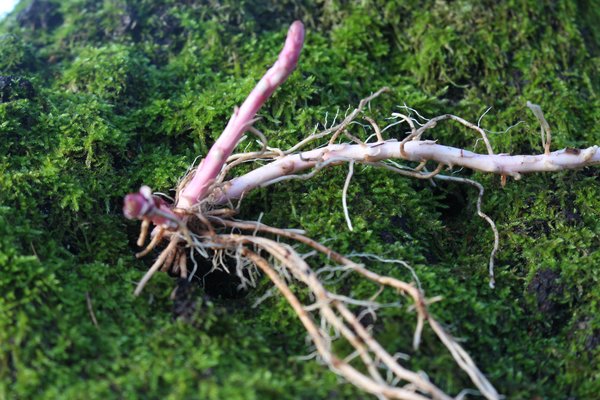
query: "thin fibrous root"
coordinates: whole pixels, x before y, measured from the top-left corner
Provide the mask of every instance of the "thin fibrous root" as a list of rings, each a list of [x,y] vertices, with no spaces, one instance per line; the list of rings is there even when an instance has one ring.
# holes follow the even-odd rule
[[[344,214],[349,231],[353,231],[353,228],[347,205],[347,194],[350,182],[352,178],[354,171],[354,161],[349,161],[349,171],[344,184],[342,192],[342,201]]]
[[[482,210],[482,204],[484,192],[484,187],[478,182],[474,180],[465,178],[443,175],[436,175],[435,179],[465,183],[470,185],[478,189],[478,196],[476,204],[476,208],[478,216],[485,220],[489,224],[494,236],[494,244],[491,252],[490,253],[488,268],[489,281],[489,285],[492,290],[495,286],[495,276],[494,272],[495,260],[495,256],[499,249],[499,233],[494,221],[485,213]]]
[[[540,106],[527,101],[526,106],[531,110],[538,120],[540,124],[541,130],[541,134],[542,146],[544,150],[544,155],[549,155],[551,146],[551,132],[550,127],[544,116],[544,114]]]
[[[161,253],[154,263],[141,279],[136,288],[133,295],[137,296],[140,294],[146,284],[150,279],[159,269],[168,258],[173,257],[180,240],[177,235],[172,235],[170,239],[170,243]]]
[[[334,144],[339,136],[346,128],[356,117],[359,113],[363,111],[364,107],[370,103],[374,99],[381,95],[383,93],[391,90],[387,87],[383,87],[373,94],[361,100],[357,108],[342,121],[339,125],[335,127],[335,131],[329,141],[329,145]]]
[[[333,370],[360,388],[383,398],[392,399],[423,400],[431,396],[437,399],[450,400],[451,398],[430,382],[418,374],[401,367],[393,356],[386,352],[366,331],[351,312],[338,300],[332,300],[319,281],[313,278],[314,274],[307,265],[303,265],[299,256],[289,249],[280,244],[264,238],[226,235],[226,240],[237,240],[254,244],[266,251],[292,272],[300,280],[309,286],[321,305],[319,308],[321,317],[338,330],[353,344],[358,345],[357,350],[366,364],[369,376],[359,371],[334,353],[326,332],[318,328],[313,318],[305,309],[286,283],[267,261],[245,247],[242,253],[256,264],[273,282],[292,306],[294,310],[307,330],[321,357]],[[408,389],[391,386],[384,381],[370,353],[372,353],[399,377],[411,383],[416,389]],[[336,315],[333,308],[344,311],[345,315],[341,318]],[[345,319],[352,321],[351,326],[346,325]],[[360,329],[358,338],[353,332]]]
[[[162,240],[165,233],[165,229],[161,228],[158,228],[158,230],[155,235],[145,249],[135,254],[136,258],[140,258],[145,256],[151,252]],[[138,245],[142,246],[141,245],[138,240]],[[143,225],[142,228],[143,230]]]
[[[400,142],[400,152],[405,155],[404,146],[409,140],[419,140],[424,132],[435,127],[438,122],[450,119],[458,122],[468,128],[476,131],[481,135],[481,139],[484,141],[488,155],[494,155],[493,149],[485,131],[480,127],[460,117],[450,114],[445,114],[430,119],[418,129],[414,131],[414,125],[411,124],[412,132],[405,139]],[[410,117],[400,114],[394,114],[406,121],[411,121]]]
[[[181,251],[181,255],[178,262],[180,277],[184,279],[187,279],[188,275],[187,266],[187,256],[185,251]]]
[[[139,247],[143,246],[146,240],[151,220],[148,218],[144,218],[142,221],[140,229],[140,234],[136,243]]]
[[[370,123],[374,130],[377,138],[377,142],[384,142],[384,141],[381,130],[375,121],[371,118],[367,116],[365,116],[364,119],[368,121]]]
[[[377,305],[371,300],[359,300],[334,294],[328,291],[302,257],[288,245],[259,236],[230,234],[217,236],[216,240],[224,246],[243,246],[242,255],[247,257],[271,279],[290,303],[307,329],[322,359],[336,372],[363,389],[384,398],[409,399],[437,398],[442,399],[451,398],[422,376],[401,366],[396,359],[383,348],[349,308],[352,304]],[[296,240],[312,247],[337,262],[348,267],[353,271],[378,284],[396,289],[413,299],[417,313],[417,322],[413,343],[416,347],[419,340],[426,321],[449,350],[459,366],[464,369],[484,396],[489,399],[498,399],[499,395],[462,348],[427,311],[427,303],[421,291],[413,285],[394,278],[379,275],[354,262],[311,239],[297,233],[256,223],[224,220],[216,217],[209,217],[216,222],[232,228],[268,233]],[[275,269],[262,257],[247,247],[250,245],[266,252],[283,268],[289,271],[298,281],[305,283],[316,300],[312,306],[302,306],[285,281]],[[353,347],[356,355],[360,356],[368,374],[364,374],[349,364],[354,357],[350,356],[342,357],[334,354],[330,342],[335,339],[322,329],[317,328],[312,313],[316,311],[324,324],[333,328],[343,336]],[[391,386],[383,381],[382,374],[385,370],[396,377],[395,381],[404,381],[413,389],[409,390],[404,387],[400,393],[398,387]]]

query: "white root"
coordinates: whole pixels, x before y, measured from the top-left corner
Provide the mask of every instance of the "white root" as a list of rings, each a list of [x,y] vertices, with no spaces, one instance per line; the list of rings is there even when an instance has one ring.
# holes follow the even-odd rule
[[[170,270],[191,281],[198,269],[194,253],[207,257],[210,251],[213,255],[213,268],[236,274],[242,287],[256,286],[259,270],[267,276],[292,307],[304,326],[316,350],[315,354],[335,372],[359,388],[382,399],[424,400],[429,399],[453,399],[439,388],[422,372],[411,371],[401,364],[402,354],[391,354],[377,341],[370,326],[364,326],[361,321],[368,315],[375,322],[378,308],[387,307],[402,308],[399,302],[384,304],[376,300],[387,287],[412,300],[411,310],[417,312],[412,342],[415,350],[419,347],[423,331],[429,326],[482,395],[488,399],[500,399],[500,395],[475,364],[469,355],[428,311],[428,305],[439,298],[426,299],[414,270],[403,261],[383,259],[379,256],[358,253],[354,255],[380,261],[400,263],[412,273],[413,283],[377,274],[296,230],[275,228],[256,222],[233,220],[238,208],[232,205],[233,199],[241,199],[252,189],[291,179],[309,179],[325,167],[348,163],[349,169],[342,192],[343,211],[349,230],[353,230],[347,203],[347,193],[356,163],[387,169],[405,176],[421,179],[451,181],[470,185],[478,189],[477,214],[489,224],[494,234],[494,243],[489,262],[490,287],[494,287],[494,257],[499,248],[499,233],[492,219],[482,211],[483,186],[474,180],[440,174],[445,167],[462,167],[501,175],[503,185],[507,175],[517,179],[524,173],[573,169],[600,164],[600,153],[597,146],[581,149],[566,149],[550,152],[551,132],[539,106],[528,104],[542,125],[543,155],[515,155],[495,154],[484,129],[480,127],[481,117],[476,125],[456,116],[448,114],[427,119],[408,107],[404,108],[417,114],[421,120],[399,113],[393,113],[393,122],[382,130],[370,117],[365,117],[375,133],[364,141],[347,131],[372,100],[389,89],[383,88],[365,99],[336,126],[337,113],[331,125],[321,132],[313,133],[287,151],[269,147],[263,134],[249,126],[243,127],[260,138],[262,149],[257,152],[236,154],[228,157],[227,162],[211,182],[205,183],[210,193],[195,205],[175,210],[185,216],[175,232],[167,232],[163,227],[154,233],[148,247],[136,255],[140,257],[147,254],[166,238],[171,240],[134,290],[137,296],[156,270]],[[423,134],[445,120],[454,121],[478,133],[486,148],[488,154],[480,154],[422,139]],[[376,285],[375,293],[366,299],[329,291],[326,286],[351,274],[356,274]],[[406,123],[411,131],[402,141],[384,140],[381,133],[401,123]],[[228,181],[223,180],[238,165],[259,160],[267,163],[246,174]],[[318,252],[334,263],[313,271],[305,259]],[[290,244],[280,242],[281,239],[309,246],[313,250],[302,257]],[[294,280],[303,283],[308,291],[309,304],[303,304],[296,285],[289,285]],[[329,137],[328,145],[301,152],[307,144]],[[344,339],[351,348],[348,354],[340,354],[333,342]],[[149,219],[144,219],[138,245],[143,245],[148,233]],[[459,399],[475,391],[466,388],[453,398]],[[431,160],[438,166],[430,173],[425,166]],[[190,273],[187,267],[187,250],[194,266]],[[191,177],[185,177],[178,190],[184,190]],[[235,271],[226,261],[227,257],[236,261]],[[337,143],[340,137],[350,139],[352,143]],[[398,159],[419,164],[402,165]],[[377,137],[376,143],[368,143],[372,137]],[[263,302],[267,296],[262,296],[256,303]]]
[[[283,157],[232,180],[214,191],[211,200],[216,203],[223,203],[230,199],[238,198],[255,188],[280,181],[284,177],[312,168],[331,160],[352,160],[358,163],[370,163],[393,159],[401,159],[418,162],[430,160],[452,167],[463,167],[479,171],[511,176],[519,180],[522,173],[547,172],[580,168],[600,164],[600,152],[597,145],[584,149],[565,149],[539,155],[530,155],[480,154],[457,148],[441,145],[429,140],[413,140],[404,144],[402,153],[399,142],[393,141],[371,144],[335,144],[325,147]]]
[[[348,190],[354,171],[354,162],[352,159],[349,163],[349,171],[344,184],[342,192],[342,198],[343,208],[344,214],[349,231],[353,231],[353,228],[347,205],[347,194]]]

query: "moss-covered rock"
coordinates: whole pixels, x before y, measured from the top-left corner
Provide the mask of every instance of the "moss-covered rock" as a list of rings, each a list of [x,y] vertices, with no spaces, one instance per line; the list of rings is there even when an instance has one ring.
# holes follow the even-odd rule
[[[176,282],[166,276],[154,277],[139,299],[131,292],[151,260],[134,260],[137,224],[122,219],[121,197],[144,183],[168,193],[198,154],[204,154],[222,130],[234,106],[242,101],[280,49],[288,24],[297,17],[308,25],[307,43],[296,72],[263,108],[257,126],[275,146],[289,146],[381,86],[390,86],[394,92],[373,102],[370,115],[380,122],[405,103],[427,116],[448,112],[476,121],[490,105],[493,109],[481,120],[497,152],[531,153],[540,151],[538,123],[525,106],[527,99],[541,105],[553,129],[554,148],[600,144],[600,6],[597,1],[361,1],[156,1],[26,0],[0,24],[0,399],[167,398],[239,399],[292,398],[357,398],[364,396],[316,363],[296,358],[309,352],[301,325],[283,300],[272,296],[255,309],[252,304],[270,288],[266,280],[249,293],[235,294],[226,282],[209,282],[224,290],[204,288],[201,282],[182,291],[174,303],[169,297]],[[347,196],[356,232],[346,231],[340,196],[346,170],[328,169],[310,181],[293,181],[250,194],[243,204],[243,216],[283,227],[300,227],[342,252],[366,252],[410,261],[428,295],[445,297],[431,309],[464,344],[499,391],[511,398],[594,398],[600,389],[600,184],[598,169],[527,176],[502,188],[497,177],[462,171],[486,186],[484,209],[498,224],[502,245],[497,257],[497,290],[488,289],[486,265],[493,234],[475,215],[476,192],[460,185],[417,182],[371,168],[358,169]],[[457,371],[449,354],[426,333],[421,351],[411,351],[413,316],[385,310],[375,326],[386,347],[410,354],[409,368],[426,370],[437,384],[453,393],[470,383]],[[474,148],[472,134],[449,124],[432,131],[441,143]],[[411,273],[391,264],[370,263],[371,268],[407,279]],[[358,295],[373,288],[355,279],[341,283]],[[391,129],[385,133],[397,138],[405,132]]]

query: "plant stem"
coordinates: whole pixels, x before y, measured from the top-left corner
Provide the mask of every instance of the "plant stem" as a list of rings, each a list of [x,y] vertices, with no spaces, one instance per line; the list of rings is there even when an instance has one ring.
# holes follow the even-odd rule
[[[196,171],[194,176],[183,189],[180,194],[176,208],[189,208],[196,204],[205,196],[210,185],[217,176],[243,134],[252,123],[257,112],[278,86],[282,84],[295,68],[304,42],[304,27],[300,21],[295,21],[289,28],[285,44],[276,62],[265,74],[243,103],[239,109],[235,110],[225,129],[210,150]]]

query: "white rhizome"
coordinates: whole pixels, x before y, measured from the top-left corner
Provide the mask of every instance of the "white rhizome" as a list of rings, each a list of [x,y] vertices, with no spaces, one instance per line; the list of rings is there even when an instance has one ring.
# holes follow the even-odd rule
[[[527,103],[541,124],[543,153],[538,155],[517,155],[495,154],[483,128],[449,113],[428,120],[406,107],[407,113],[393,113],[390,124],[382,129],[364,113],[366,105],[389,89],[383,88],[366,98],[341,121],[311,134],[288,150],[269,147],[264,135],[253,127],[257,112],[277,87],[283,83],[296,67],[304,41],[304,26],[297,20],[290,27],[284,47],[275,63],[266,73],[241,106],[235,110],[224,131],[197,168],[191,168],[179,184],[174,204],[168,204],[145,186],[138,192],[127,195],[124,204],[125,217],[143,220],[138,246],[144,246],[150,227],[154,225],[149,244],[136,257],[143,257],[163,242],[168,242],[135,290],[136,296],[156,271],[168,271],[187,279],[193,278],[197,265],[194,256],[211,257],[214,267],[236,274],[243,287],[254,286],[261,271],[268,277],[297,314],[312,341],[315,356],[332,370],[354,385],[382,399],[459,399],[475,391],[467,388],[454,396],[447,394],[433,383],[424,371],[412,371],[403,366],[403,354],[392,354],[377,341],[371,325],[363,324],[363,317],[368,314],[375,320],[377,310],[383,307],[403,307],[400,303],[384,304],[376,300],[384,290],[393,290],[411,302],[409,309],[417,315],[412,347],[418,348],[423,329],[428,325],[481,394],[489,400],[501,397],[463,348],[428,311],[428,304],[439,299],[426,297],[415,275],[410,283],[372,272],[365,266],[304,235],[300,230],[271,227],[256,221],[243,221],[235,218],[242,197],[254,188],[267,186],[287,179],[308,179],[326,167],[348,163],[349,171],[343,190],[343,205],[348,227],[352,230],[351,220],[346,204],[346,194],[355,164],[377,166],[412,178],[462,182],[478,189],[477,214],[488,222],[495,235],[489,261],[490,287],[494,284],[494,257],[499,245],[499,235],[494,223],[481,209],[483,186],[473,180],[443,173],[454,166],[501,175],[503,184],[508,176],[517,179],[525,173],[582,168],[600,163],[598,146],[581,149],[565,149],[551,152],[551,130],[539,106]],[[481,154],[423,139],[423,135],[442,121],[454,121],[475,132],[485,145],[487,153]],[[323,277],[331,273],[354,274],[374,283],[377,288],[370,298],[363,299],[333,292]],[[261,151],[232,154],[246,131],[255,135],[262,145]],[[301,244],[322,255],[328,264],[314,269],[296,249],[296,244]],[[363,140],[350,133],[349,128],[357,118],[363,118],[371,125],[374,134]],[[401,141],[384,139],[383,134],[387,128],[405,123],[409,134]],[[250,172],[232,179],[226,179],[237,165],[260,160],[261,165]],[[341,355],[333,342],[345,339],[352,351]],[[297,285],[289,285],[293,281],[303,283],[303,290]],[[188,270],[188,258],[194,269]],[[393,260],[410,268],[405,262]],[[305,305],[300,298],[311,301]],[[427,163],[436,165],[428,170]]]

